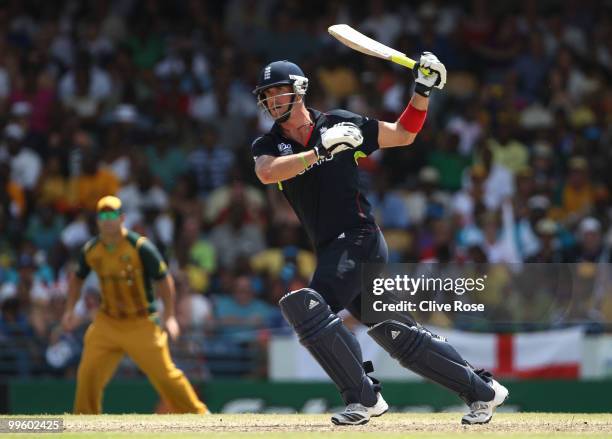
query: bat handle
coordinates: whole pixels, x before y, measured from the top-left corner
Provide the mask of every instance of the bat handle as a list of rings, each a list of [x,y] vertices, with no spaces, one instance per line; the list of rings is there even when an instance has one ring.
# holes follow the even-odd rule
[[[398,64],[406,67],[410,69],[413,69],[416,63],[416,61],[412,60],[412,59],[405,56],[393,55],[391,55],[391,61]],[[430,75],[431,73],[429,69],[420,67],[422,68],[418,69],[424,74],[426,75]]]

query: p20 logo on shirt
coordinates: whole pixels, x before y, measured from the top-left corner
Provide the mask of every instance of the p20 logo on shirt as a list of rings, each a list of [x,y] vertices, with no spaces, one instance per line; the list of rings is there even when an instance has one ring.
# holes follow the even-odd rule
[[[277,145],[278,148],[281,156],[290,155],[294,153],[290,144],[282,143],[281,143]]]

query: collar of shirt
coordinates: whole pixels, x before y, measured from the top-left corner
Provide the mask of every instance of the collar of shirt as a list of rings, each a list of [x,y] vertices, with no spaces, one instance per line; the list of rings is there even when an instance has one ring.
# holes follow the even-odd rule
[[[315,130],[320,129],[320,127],[322,120],[321,116],[323,113],[317,110],[311,108],[307,108],[311,116],[311,118],[314,124],[312,133],[308,140],[307,144],[302,146],[307,147],[312,144],[313,139],[317,137],[314,134]],[[277,135],[286,140],[291,141],[284,134],[282,129],[279,123],[276,121],[270,131]]]

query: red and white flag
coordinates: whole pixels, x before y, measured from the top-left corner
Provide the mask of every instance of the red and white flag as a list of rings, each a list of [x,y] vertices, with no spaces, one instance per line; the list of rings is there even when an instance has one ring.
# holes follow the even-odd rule
[[[444,335],[464,358],[477,368],[483,367],[493,372],[495,376],[504,377],[529,378],[563,378],[572,379],[579,378],[584,338],[584,331],[579,327],[526,333],[506,334],[482,334],[451,330],[439,330],[440,335]]]
[[[490,371],[497,377],[530,378],[550,378],[579,379],[584,340],[584,332],[580,327],[527,333],[505,334],[469,332],[430,327],[431,331],[446,338],[461,355],[476,368],[484,368]],[[296,337],[280,337],[272,340],[270,347],[270,379],[275,380],[328,380],[325,373],[312,357],[308,351],[299,344]],[[421,378],[403,368],[366,334],[366,328],[358,328],[356,335],[362,347],[363,358],[374,362],[377,377],[385,379],[410,380],[420,380]]]

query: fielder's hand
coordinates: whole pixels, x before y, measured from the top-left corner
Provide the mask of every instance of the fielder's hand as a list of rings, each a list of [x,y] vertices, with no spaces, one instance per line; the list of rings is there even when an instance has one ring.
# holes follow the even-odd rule
[[[430,52],[423,52],[418,63],[416,63],[413,69],[413,73],[415,77],[415,92],[423,96],[428,97],[433,87],[441,89],[443,88],[446,82],[446,68],[438,59],[435,55]],[[431,72],[428,76],[421,71],[421,67],[427,69]]]
[[[164,323],[164,327],[170,337],[172,341],[174,341],[179,337],[180,333],[180,329],[177,321],[175,317],[174,316],[170,316],[165,319]]]
[[[363,136],[359,127],[352,123],[348,122],[343,122],[334,125],[325,131],[321,136],[322,145],[319,145],[314,149],[319,157],[329,157],[342,151],[359,147],[363,142]]]

